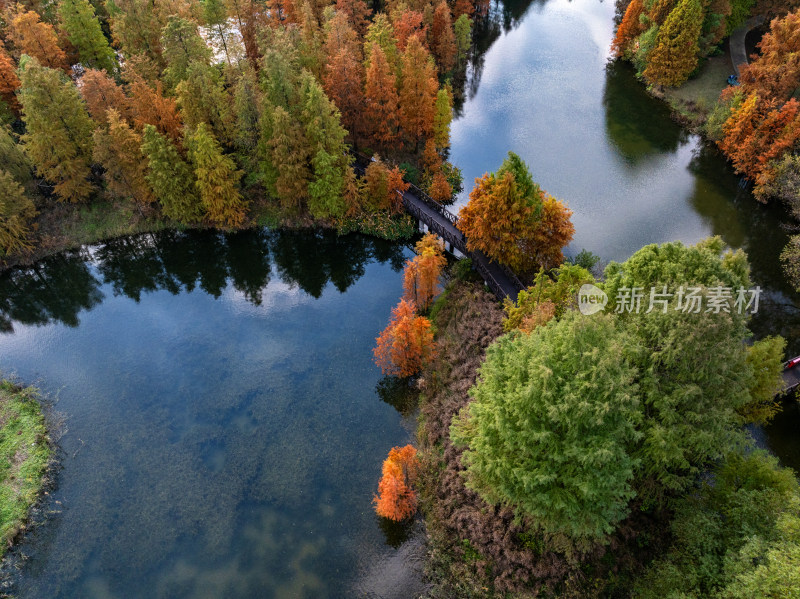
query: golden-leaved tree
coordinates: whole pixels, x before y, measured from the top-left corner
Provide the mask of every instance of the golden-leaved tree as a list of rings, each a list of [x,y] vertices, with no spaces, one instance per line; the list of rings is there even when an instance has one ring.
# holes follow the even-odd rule
[[[467,246],[470,251],[480,250],[490,258],[519,272],[528,272],[540,268],[552,268],[563,262],[562,249],[571,240],[575,230],[569,218],[571,213],[564,204],[553,198],[534,183],[526,165],[516,154],[510,151],[508,157],[498,171],[479,178],[470,194],[469,203],[461,209],[457,225],[467,238]]]
[[[697,66],[699,53],[699,39],[702,32],[704,16],[701,0],[680,0],[676,7],[670,12],[657,34],[655,45],[648,59],[648,65],[642,74],[648,82],[655,84],[676,87],[683,83]]]
[[[417,256],[406,261],[404,272],[403,286],[404,290],[404,299],[414,303],[420,311],[426,312],[429,308],[433,299],[441,290],[439,279],[446,263],[446,259],[443,254],[443,244],[435,234],[428,233],[416,245]]]

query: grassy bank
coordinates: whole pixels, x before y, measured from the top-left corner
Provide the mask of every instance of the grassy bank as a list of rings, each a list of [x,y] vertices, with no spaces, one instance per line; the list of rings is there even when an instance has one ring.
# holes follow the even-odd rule
[[[672,108],[673,117],[681,124],[698,133],[702,133],[702,128],[715,105],[722,90],[726,88],[728,76],[734,73],[729,54],[726,49],[722,54],[709,58],[703,62],[696,76],[690,79],[678,88],[649,88],[651,93],[665,101]]]
[[[58,203],[53,202],[39,214],[34,224],[34,229],[29,239],[31,248],[0,259],[0,270],[19,265],[29,265],[41,259],[59,252],[124,236],[145,233],[151,233],[170,228],[188,229],[193,228],[208,228],[207,224],[199,223],[189,225],[173,222],[163,217],[158,210],[150,208],[141,213],[129,202],[99,202],[89,205]],[[337,229],[340,234],[358,232],[390,240],[404,239],[412,236],[416,230],[416,222],[407,214],[391,216],[383,213],[370,214],[359,218],[350,218],[337,222],[314,219],[308,216],[287,215],[269,203],[254,203],[249,219],[242,228],[261,227],[294,229],[313,228]]]
[[[24,529],[30,507],[35,503],[43,487],[52,455],[52,451],[37,393],[34,389],[20,387],[4,379],[0,384],[0,554],[1,557],[20,531]]]

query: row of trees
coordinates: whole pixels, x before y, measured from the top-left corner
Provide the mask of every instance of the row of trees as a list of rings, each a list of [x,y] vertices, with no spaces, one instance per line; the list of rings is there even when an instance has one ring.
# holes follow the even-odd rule
[[[612,44],[612,51],[615,56],[631,60],[636,67],[638,74],[651,84],[674,86],[680,86],[697,67],[701,58],[707,56],[716,49],[723,39],[746,20],[753,5],[753,0],[714,0],[708,3],[697,0],[632,0],[627,7]]]
[[[28,225],[37,208],[48,209],[52,200],[37,194],[44,179],[61,202],[86,202],[104,196],[134,204],[141,216],[161,212],[169,219],[184,223],[204,222],[227,228],[245,224],[249,200],[266,193],[284,213],[334,219],[386,208],[386,201],[400,185],[396,172],[379,162],[366,183],[355,176],[348,153],[351,144],[399,161],[413,161],[422,168],[421,184],[437,199],[447,202],[460,184],[458,172],[445,162],[452,108],[452,90],[446,82],[463,65],[470,47],[471,16],[477,7],[469,2],[394,4],[373,17],[364,0],[339,0],[334,4],[305,1],[207,0],[202,3],[161,0],[146,6],[139,0],[120,0],[97,9],[87,0],[63,0],[55,5],[8,6],[0,33],[0,117],[13,127],[0,127],[0,182],[9,200],[0,204],[0,241],[6,253],[24,246]],[[374,194],[389,181],[390,192]]]
[[[800,87],[800,9],[781,18],[774,19],[759,45],[760,53],[747,65],[741,66],[741,85],[723,90],[719,101],[707,124],[707,131],[731,161],[735,169],[754,183],[754,195],[764,203],[775,197],[784,202],[795,219],[800,221],[800,165],[800,104],[793,96]],[[794,237],[783,253],[787,273],[796,287],[800,290],[800,278],[796,266],[800,261],[800,238]]]
[[[428,233],[415,246],[416,256],[406,261],[403,274],[403,284],[404,294],[397,307],[393,308],[391,322],[376,340],[377,344],[374,350],[375,361],[384,374],[402,377],[415,376],[433,360],[436,350],[430,320],[417,312],[426,313],[430,308],[433,300],[441,290],[440,279],[446,260],[443,254],[444,246],[435,234]],[[398,521],[406,520],[417,512],[417,498],[413,487],[419,467],[414,446],[408,445],[403,448],[393,447],[383,465],[382,477],[379,483],[379,493],[374,499],[376,512],[379,516]]]
[[[605,543],[636,508],[663,516],[675,498],[685,496],[703,473],[747,444],[742,423],[768,421],[776,412],[774,397],[780,386],[784,340],[767,338],[747,349],[747,316],[727,312],[688,314],[675,310],[674,299],[668,310],[617,313],[615,299],[622,288],[691,285],[708,289],[715,286],[749,287],[747,259],[741,251],[722,254],[723,242],[717,237],[688,248],[679,243],[645,247],[623,263],[612,263],[605,269],[605,280],[597,283],[585,268],[564,265],[550,282],[539,281],[516,306],[507,305],[507,334],[489,346],[477,385],[471,390],[473,401],[452,421],[451,439],[466,450],[462,456],[467,484],[490,504],[511,507],[545,548],[560,551],[589,551],[596,543]],[[575,310],[573,292],[585,282],[595,282],[612,298],[604,313],[585,317]]]

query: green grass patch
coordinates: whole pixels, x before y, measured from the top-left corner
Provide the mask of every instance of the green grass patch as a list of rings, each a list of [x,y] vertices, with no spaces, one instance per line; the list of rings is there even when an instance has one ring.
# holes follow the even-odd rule
[[[668,88],[663,91],[666,100],[674,110],[691,121],[704,121],[715,105],[721,92],[727,85],[727,78],[734,72],[727,51],[725,54],[708,58],[700,67],[697,75],[678,88]]]
[[[35,503],[43,486],[52,452],[37,392],[32,388],[21,388],[4,379],[0,384],[0,557],[4,553],[9,544],[23,527],[26,521],[30,507]]]

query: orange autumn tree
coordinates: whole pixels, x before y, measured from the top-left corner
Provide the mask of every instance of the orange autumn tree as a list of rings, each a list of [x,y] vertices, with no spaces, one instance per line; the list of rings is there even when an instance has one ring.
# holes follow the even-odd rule
[[[775,101],[762,102],[756,94],[752,94],[734,111],[723,126],[724,137],[718,144],[732,162],[737,171],[756,182],[756,197],[763,199],[759,191],[762,187],[768,185],[774,175],[773,162],[792,149],[800,137],[800,104],[793,98],[778,109]]]
[[[628,7],[618,28],[614,39],[611,48],[612,53],[617,57],[621,57],[627,48],[628,44],[642,32],[642,27],[640,18],[644,11],[644,7],[643,0],[632,0]]]
[[[373,500],[376,512],[380,516],[396,521],[402,521],[414,515],[417,510],[417,498],[413,485],[416,479],[419,467],[415,448],[409,444],[404,447],[395,447],[390,450],[389,454],[382,467],[382,477],[379,483],[378,493]]]
[[[180,141],[182,136],[181,118],[174,99],[163,95],[163,84],[158,81],[154,90],[138,73],[131,71],[126,74],[129,82],[128,91],[130,95],[129,106],[134,123],[138,129],[143,129],[146,124],[153,125],[159,133],[168,136],[175,141]]]
[[[571,241],[575,229],[569,219],[571,213],[562,203],[548,195],[534,182],[526,165],[516,154],[510,151],[507,158],[496,173],[487,174],[476,180],[476,185],[470,194],[470,202],[460,210],[457,226],[467,238],[467,246],[470,251],[483,251],[488,257],[521,273],[532,271],[539,268],[551,268],[561,262],[561,249]]]
[[[427,233],[416,245],[417,256],[406,261],[403,281],[404,299],[415,304],[421,312],[426,312],[429,308],[433,299],[441,290],[439,279],[446,262],[443,252],[444,248],[442,243],[435,234]]]
[[[109,76],[103,71],[88,68],[79,83],[79,89],[86,103],[89,113],[96,122],[104,124],[108,122],[107,114],[109,110],[114,109],[124,118],[129,118],[129,101],[122,88]]]
[[[16,73],[16,67],[12,59],[6,52],[0,41],[0,98],[8,104],[13,109],[18,109],[18,103],[16,99],[15,92],[20,86],[20,81]]]
[[[416,306],[411,302],[402,298],[400,302],[392,311],[392,318],[386,328],[376,340],[377,344],[373,351],[376,365],[380,367],[384,374],[406,377],[415,375],[433,359],[435,348],[430,320],[416,314]]]
[[[376,43],[371,46],[369,62],[366,73],[365,96],[366,109],[364,119],[370,139],[381,148],[391,146],[398,138],[398,132],[400,120],[399,109],[399,98],[396,89],[396,77],[390,65],[382,48]]]
[[[436,7],[433,16],[432,30],[431,35],[432,41],[431,45],[433,54],[440,74],[444,75],[453,69],[455,65],[455,60],[457,52],[456,39],[451,16],[450,9],[446,1],[442,0]]]
[[[437,171],[433,176],[429,190],[429,194],[437,203],[446,203],[452,200],[453,192],[452,187],[445,176],[441,171]]]
[[[18,9],[14,12],[9,24],[8,34],[19,54],[26,54],[37,59],[42,66],[55,69],[67,69],[68,66],[65,53],[59,45],[57,35],[52,25],[41,21],[40,15],[33,11],[26,11],[18,4]]]
[[[746,94],[757,93],[764,99],[774,98],[782,102],[789,98],[800,84],[800,9],[781,18],[772,20],[770,31],[764,35],[759,45],[760,55],[750,63],[741,67],[740,76],[741,85]]]
[[[334,102],[341,115],[341,123],[356,144],[363,138],[364,126],[363,127],[365,100],[362,91],[362,82],[364,78],[364,67],[360,59],[346,46],[341,48],[331,60],[327,68],[323,81],[324,90],[330,100]]]

